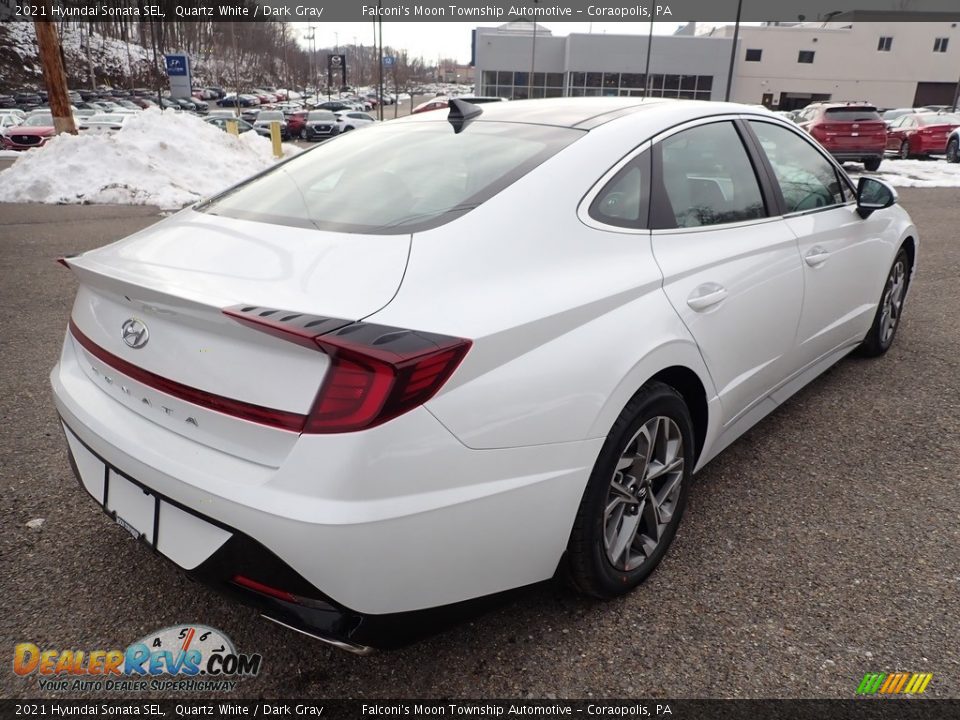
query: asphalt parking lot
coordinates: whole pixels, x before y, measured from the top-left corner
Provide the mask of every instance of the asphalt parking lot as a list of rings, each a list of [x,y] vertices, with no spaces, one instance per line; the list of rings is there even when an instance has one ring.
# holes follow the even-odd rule
[[[71,473],[46,379],[59,353],[76,283],[55,257],[108,243],[158,220],[154,209],[129,207],[0,205],[0,357],[0,414],[4,426],[0,449],[0,593],[5,600],[0,627],[6,650],[25,640],[47,648],[119,649],[158,628],[190,621],[211,625],[231,636],[240,651],[263,654],[263,672],[239,684],[236,697],[388,698],[526,697],[851,697],[865,672],[933,672],[926,696],[960,698],[960,282],[956,189],[899,189],[921,232],[920,268],[894,348],[880,360],[846,359],[732,446],[698,476],[678,538],[661,567],[637,593],[607,605],[582,599],[553,583],[535,587],[495,609],[406,648],[365,657],[350,656],[285,630],[189,581],[133,540],[80,491]],[[0,672],[0,697],[46,697],[35,681],[13,675],[9,655]],[[39,530],[26,523],[43,518]]]

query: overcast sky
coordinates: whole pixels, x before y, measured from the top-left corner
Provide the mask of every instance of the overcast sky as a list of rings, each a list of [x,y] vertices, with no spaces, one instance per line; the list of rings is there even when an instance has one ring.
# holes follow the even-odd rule
[[[438,57],[453,58],[464,64],[470,62],[471,44],[471,31],[478,26],[495,27],[504,23],[500,22],[481,23],[473,22],[391,22],[383,21],[384,44],[400,49],[405,49],[414,57],[422,56],[429,63],[435,61]],[[373,42],[373,21],[348,23],[319,23],[314,25],[317,48],[351,45],[355,43],[370,46]],[[587,33],[591,31],[597,33],[646,35],[649,31],[649,22],[599,22],[595,23],[579,22],[541,22],[556,36],[564,36],[571,33]],[[682,23],[658,22],[654,24],[654,34],[672,34]],[[302,36],[308,34],[307,23],[295,23]]]

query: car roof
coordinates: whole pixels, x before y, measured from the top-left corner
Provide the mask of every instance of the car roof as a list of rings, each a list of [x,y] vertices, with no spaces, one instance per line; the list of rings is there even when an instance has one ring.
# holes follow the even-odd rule
[[[559,98],[510,101],[477,105],[483,112],[476,121],[509,122],[550,125],[582,129],[589,129],[627,115],[665,112],[670,113],[682,108],[705,115],[750,112],[774,116],[769,111],[745,105],[721,102],[632,97],[567,97]],[[429,122],[446,121],[447,113],[436,111],[411,115],[394,122]]]

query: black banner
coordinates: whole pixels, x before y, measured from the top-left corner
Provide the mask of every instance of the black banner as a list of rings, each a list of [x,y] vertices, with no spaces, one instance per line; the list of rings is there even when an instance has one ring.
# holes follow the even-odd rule
[[[668,718],[672,720],[879,720],[947,720],[960,717],[960,700],[941,700],[864,698],[847,700],[675,700],[653,699],[557,700],[253,700],[222,699],[205,701],[107,700],[0,700],[0,718],[102,718],[109,717],[186,718],[211,717],[310,718],[587,718],[619,720],[645,718]]]
[[[892,10],[898,4],[887,0],[683,0],[659,0],[638,2],[627,0],[384,0],[379,3],[372,0],[199,0],[54,0],[50,9],[38,0],[0,0],[0,20],[26,20],[43,19],[63,21],[106,20],[123,17],[149,20],[222,21],[247,22],[253,21],[326,22],[386,20],[397,22],[448,21],[465,22],[531,20],[558,22],[587,21],[732,22],[741,7],[741,21],[842,20],[846,18],[861,21],[960,21],[960,6],[956,0],[916,0],[899,4],[904,10]]]

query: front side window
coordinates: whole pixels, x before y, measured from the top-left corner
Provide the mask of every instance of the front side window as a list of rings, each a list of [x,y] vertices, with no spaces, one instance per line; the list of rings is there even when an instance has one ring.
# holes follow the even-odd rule
[[[750,123],[772,167],[783,195],[787,213],[799,212],[844,204],[844,197],[842,187],[834,166],[804,139],[788,129],[769,123],[751,120]]]
[[[667,138],[660,143],[661,176],[666,203],[659,203],[666,218],[656,217],[656,227],[694,227],[739,222],[765,217],[767,213],[756,174],[738,132],[731,122],[718,122],[688,129]]]
[[[457,135],[447,122],[376,124],[363,132],[344,134],[206,202],[196,209],[216,215],[299,227],[355,233],[403,234],[434,228],[469,212],[583,135],[584,131],[553,126],[475,121]]]

